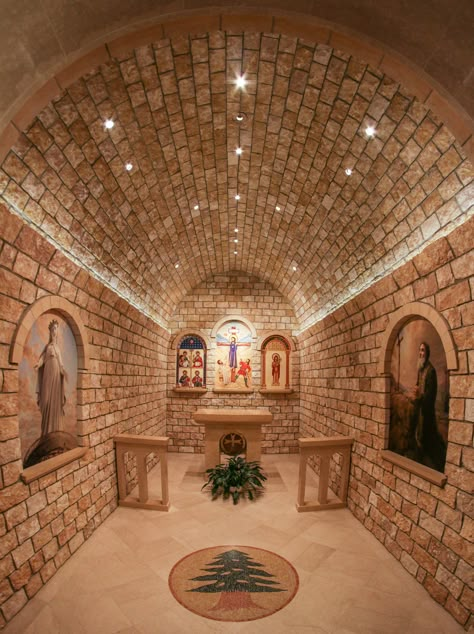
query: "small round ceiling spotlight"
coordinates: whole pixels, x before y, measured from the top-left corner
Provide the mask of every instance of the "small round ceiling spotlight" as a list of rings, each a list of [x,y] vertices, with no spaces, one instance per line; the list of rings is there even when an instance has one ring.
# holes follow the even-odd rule
[[[245,113],[240,112],[235,116],[235,119],[238,123],[242,123],[246,118],[246,117]]]
[[[111,119],[106,119],[104,123],[104,127],[107,129],[111,129],[113,128],[115,124],[113,120]]]
[[[194,210],[198,210],[199,209],[199,205],[197,204],[195,205],[194,206]]]
[[[294,266],[292,267],[293,271],[296,271],[298,269],[296,268],[298,267]]]
[[[376,130],[374,126],[370,125],[368,125],[365,130],[365,134],[369,137],[371,138],[375,136],[376,134]]]
[[[242,155],[243,151],[244,150],[240,147],[237,147],[235,151],[235,152],[238,156]]]
[[[247,81],[245,78],[245,75],[241,75],[236,77],[235,84],[238,89],[244,89],[248,82]]]
[[[234,243],[238,243],[238,239],[234,239]]]
[[[234,255],[237,255],[239,253],[236,251],[234,251]]]
[[[129,162],[125,164],[125,168],[127,171],[131,171],[133,168],[133,164]]]
[[[281,207],[280,206],[276,206],[275,209],[277,212],[281,211]]]
[[[236,227],[234,230],[235,233],[238,233],[239,231],[238,227],[237,229]]]
[[[179,267],[179,263],[176,263],[175,266],[176,269],[180,268]]]
[[[238,194],[235,195],[235,200],[238,200],[236,201],[240,200],[240,195]]]
[[[346,168],[345,170],[345,174],[348,176],[350,176],[352,173],[352,169],[350,168]]]

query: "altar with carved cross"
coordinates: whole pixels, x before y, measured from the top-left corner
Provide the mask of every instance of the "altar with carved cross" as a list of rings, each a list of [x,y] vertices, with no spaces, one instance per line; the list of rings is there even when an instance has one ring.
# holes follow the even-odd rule
[[[222,447],[227,455],[232,455],[238,453],[245,453],[246,461],[259,461],[261,456],[262,424],[272,423],[272,414],[268,408],[260,409],[198,409],[193,416],[195,423],[205,427],[205,469],[213,468],[221,462],[220,456]]]

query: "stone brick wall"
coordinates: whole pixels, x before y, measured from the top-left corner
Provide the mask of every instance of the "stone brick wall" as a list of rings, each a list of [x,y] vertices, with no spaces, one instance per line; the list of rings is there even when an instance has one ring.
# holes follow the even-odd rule
[[[114,509],[117,503],[115,457],[112,436],[124,432],[165,435],[165,386],[168,334],[69,260],[0,204],[0,368],[0,627],[13,617]],[[79,434],[90,448],[84,459],[75,461],[26,485],[19,479],[22,470],[18,424],[18,366],[10,364],[9,357],[13,334],[23,312],[37,299],[51,293],[71,301],[78,309],[88,335],[91,367],[85,374],[80,398],[82,418],[79,422]]]
[[[472,569],[474,562],[474,509],[472,499],[474,480],[473,424],[474,420],[474,354],[472,347],[474,336],[474,251],[470,250],[474,236],[474,219],[471,220],[444,239],[439,240],[417,257],[299,336],[299,346],[305,362],[301,364],[301,431],[303,436],[341,434],[355,436],[350,478],[349,507],[355,515],[426,589],[441,604],[462,624],[469,624],[473,610]],[[423,302],[435,308],[447,321],[453,335],[458,357],[458,370],[450,373],[449,440],[445,473],[448,479],[445,487],[441,488],[383,460],[379,452],[387,447],[389,396],[385,378],[379,374],[381,345],[391,312],[412,301]]]
[[[250,407],[254,408],[269,407],[273,415],[273,425],[265,426],[262,447],[263,453],[296,453],[299,422],[298,362],[296,353],[292,354],[294,394],[262,394],[258,392],[260,381],[260,353],[254,349],[252,377],[255,392],[251,394],[231,394],[213,393],[215,359],[212,349],[208,357],[207,393],[198,396],[187,393],[178,393],[168,390],[167,412],[168,428],[167,432],[170,437],[170,451],[200,453],[204,452],[204,427],[198,427],[192,421],[192,414],[196,409],[204,407]],[[252,322],[259,338],[269,331],[279,330],[290,338],[295,331],[297,324],[293,310],[286,300],[269,284],[243,273],[236,272],[223,275],[217,275],[192,290],[177,307],[171,324],[173,340],[177,333],[198,330],[209,337],[216,322],[229,315],[241,315]],[[171,387],[175,382],[175,349],[170,349],[168,383]]]

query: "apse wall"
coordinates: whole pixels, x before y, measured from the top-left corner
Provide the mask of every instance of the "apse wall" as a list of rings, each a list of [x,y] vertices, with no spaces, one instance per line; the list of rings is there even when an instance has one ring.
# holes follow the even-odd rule
[[[293,380],[294,392],[290,394],[263,394],[258,391],[261,379],[260,354],[253,345],[254,366],[252,371],[254,392],[250,394],[225,394],[213,392],[215,359],[211,348],[208,366],[208,391],[198,396],[171,390],[176,383],[175,372],[176,350],[170,346],[167,403],[167,433],[170,438],[169,451],[195,453],[204,453],[204,428],[195,425],[191,418],[197,408],[210,407],[216,408],[269,407],[273,415],[273,424],[263,426],[262,453],[294,453],[298,451],[297,441],[299,430],[299,412],[298,365],[297,354],[292,354]],[[241,272],[231,272],[225,275],[215,275],[194,289],[178,305],[171,323],[172,341],[180,333],[203,333],[208,338],[217,321],[228,316],[240,316],[250,320],[256,330],[259,340],[268,332],[277,330],[290,338],[297,331],[297,322],[292,307],[271,284]]]
[[[440,603],[462,624],[466,624],[473,610],[472,576],[474,527],[472,494],[474,482],[473,424],[474,420],[474,359],[472,348],[474,329],[474,252],[470,250],[474,235],[474,220],[471,220],[444,239],[439,240],[415,258],[298,337],[301,358],[305,358],[300,374],[301,436],[340,435],[355,437],[349,487],[349,507],[355,515],[426,589],[433,598]],[[388,447],[389,380],[380,372],[382,346],[390,316],[398,309],[415,300],[433,308],[446,320],[453,337],[458,357],[458,369],[450,373],[449,435],[445,471],[447,482],[444,489],[383,459],[380,452]]]
[[[69,260],[0,204],[0,538],[0,626],[11,619],[117,506],[116,470],[113,437],[122,432],[156,435],[165,435],[165,393],[168,334]],[[10,363],[13,336],[22,316],[37,300],[53,295],[59,303],[65,299],[78,310],[87,334],[90,363],[82,381],[83,386],[78,395],[78,419],[80,443],[90,448],[84,457],[26,484],[19,478],[22,471],[18,418],[18,365]]]

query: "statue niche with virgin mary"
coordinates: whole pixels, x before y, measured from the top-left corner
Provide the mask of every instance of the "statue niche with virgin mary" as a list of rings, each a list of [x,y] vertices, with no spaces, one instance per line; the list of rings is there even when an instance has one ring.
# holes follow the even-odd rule
[[[62,430],[62,418],[64,414],[64,407],[66,402],[65,391],[65,371],[58,342],[59,323],[54,319],[49,325],[49,342],[44,348],[35,367],[38,371],[37,384],[37,403],[41,412],[41,437],[51,432]]]

